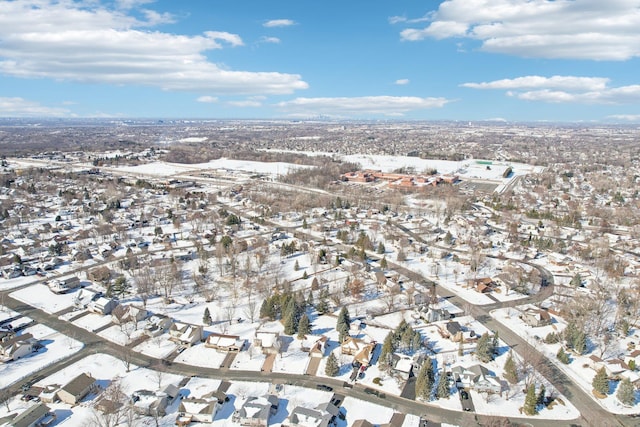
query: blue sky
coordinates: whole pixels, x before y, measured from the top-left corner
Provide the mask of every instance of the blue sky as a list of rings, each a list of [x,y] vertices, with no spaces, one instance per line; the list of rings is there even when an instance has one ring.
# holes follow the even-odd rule
[[[290,0],[110,0],[0,0],[0,117],[290,118],[476,120],[596,122],[640,122],[640,0],[393,0],[310,1]]]

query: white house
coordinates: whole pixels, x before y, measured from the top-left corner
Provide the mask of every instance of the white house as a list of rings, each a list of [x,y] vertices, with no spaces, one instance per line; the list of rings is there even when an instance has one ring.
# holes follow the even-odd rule
[[[89,311],[99,314],[104,315],[109,315],[118,304],[117,300],[104,297],[101,297],[96,300],[89,303],[87,307]]]
[[[189,324],[181,322],[175,322],[169,327],[170,340],[178,343],[183,345],[190,346],[198,342],[203,340],[203,330],[202,326],[194,325]]]

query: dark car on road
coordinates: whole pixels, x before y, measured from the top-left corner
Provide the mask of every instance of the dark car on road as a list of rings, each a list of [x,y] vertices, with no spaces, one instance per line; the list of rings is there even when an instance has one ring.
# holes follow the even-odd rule
[[[321,384],[317,384],[316,387],[317,389],[327,391],[333,391],[333,388],[327,385]]]

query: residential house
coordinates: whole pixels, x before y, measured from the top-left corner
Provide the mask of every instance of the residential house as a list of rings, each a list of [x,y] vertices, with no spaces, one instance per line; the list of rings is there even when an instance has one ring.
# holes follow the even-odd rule
[[[411,375],[413,368],[413,359],[408,356],[395,353],[392,355],[391,366],[392,375],[406,381]]]
[[[134,305],[130,305],[118,304],[111,312],[112,322],[118,325],[121,325],[127,323],[136,323],[144,319],[149,315],[146,309]]]
[[[31,406],[14,418],[9,424],[13,427],[45,427],[54,423],[56,419],[55,413],[51,411],[49,407],[43,403],[38,403],[35,405]]]
[[[447,310],[442,308],[436,309],[429,307],[427,311],[425,316],[425,320],[429,323],[452,319],[453,316]]]
[[[166,414],[165,410],[169,403],[167,395],[164,393],[158,393],[147,390],[139,390],[132,393],[130,403],[132,408],[136,413],[147,416],[163,416]]]
[[[47,283],[51,291],[58,294],[66,293],[81,286],[80,279],[76,276],[75,276],[65,278],[55,279]]]
[[[29,333],[21,335],[15,335],[8,339],[3,339],[0,343],[0,361],[5,362],[10,361],[14,361],[31,354],[38,348],[38,341]]]
[[[454,342],[459,342],[463,340],[463,333],[461,325],[455,321],[451,321],[446,323],[445,327],[448,334],[449,339]]]
[[[501,392],[501,385],[497,378],[490,373],[488,369],[483,366],[478,364],[467,368],[458,365],[451,369],[452,374],[458,388],[467,388],[472,389],[478,392],[499,393]]]
[[[242,339],[238,336],[234,335],[226,335],[222,334],[212,333],[207,338],[205,342],[206,347],[226,352],[238,352],[242,350],[245,346],[246,340]]]
[[[360,420],[355,420],[352,425],[352,427],[374,427],[374,425],[370,422],[366,420],[362,419],[358,419]]]
[[[104,315],[109,315],[118,304],[119,304],[117,300],[111,298],[101,297],[96,300],[89,303],[87,307],[88,310],[94,313]]]
[[[520,318],[528,325],[532,327],[540,327],[549,325],[552,323],[552,319],[548,311],[543,309],[533,308],[529,307],[522,311]]]
[[[477,292],[482,293],[486,293],[492,291],[496,285],[493,279],[489,277],[480,278],[469,280],[469,286],[474,288]]]
[[[57,394],[59,399],[63,402],[72,405],[78,404],[81,400],[89,394],[97,390],[99,386],[95,378],[88,374],[82,373],[74,378],[58,390]]]
[[[281,338],[279,332],[275,331],[256,331],[255,338],[253,344],[255,348],[260,349],[261,352],[265,354],[276,354],[279,352],[281,345]]]
[[[320,358],[324,357],[328,338],[323,335],[319,337],[317,336],[306,336],[301,346],[302,351],[307,352],[310,357],[316,357]]]
[[[370,365],[374,350],[376,345],[375,341],[369,343],[357,338],[349,337],[342,343],[341,348],[342,354],[350,355],[354,356],[353,362],[366,367]]]
[[[234,412],[232,419],[233,421],[238,423],[242,426],[247,426],[256,427],[260,426],[264,427],[268,426],[270,417],[278,412],[279,401],[277,396],[273,395],[265,395],[267,396],[257,397],[253,396],[249,397],[240,409]]]
[[[169,317],[155,314],[150,317],[146,319],[146,323],[144,327],[144,332],[146,336],[153,337],[158,336],[168,331],[172,324],[174,320]]]
[[[220,405],[217,399],[211,398],[194,398],[188,397],[181,400],[178,410],[179,414],[176,420],[176,425],[186,425],[192,422],[212,423],[216,413],[220,409]]]
[[[314,409],[298,406],[293,409],[287,420],[283,425],[292,427],[296,426],[315,427],[326,427],[331,426],[339,412],[339,409],[330,403],[317,405]]]
[[[203,330],[202,326],[189,324],[181,322],[174,322],[169,329],[170,340],[182,345],[191,346],[203,340]]]

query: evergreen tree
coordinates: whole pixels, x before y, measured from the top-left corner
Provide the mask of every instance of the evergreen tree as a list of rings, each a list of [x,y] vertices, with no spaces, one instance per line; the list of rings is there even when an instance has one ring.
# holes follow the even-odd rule
[[[537,404],[539,405],[543,405],[545,400],[545,395],[546,391],[544,385],[541,385],[541,387],[537,396]]]
[[[378,364],[382,370],[389,370],[391,367],[391,356],[394,350],[393,345],[393,332],[389,332],[385,338],[382,344],[382,348],[380,351],[380,356],[378,359]]]
[[[491,351],[492,349],[492,354],[497,354],[499,347],[499,340],[498,331],[496,331],[493,336],[491,344],[492,346]]]
[[[511,384],[517,384],[519,379],[518,378],[516,364],[511,351],[510,351],[507,359],[504,365],[504,376],[507,381]]]
[[[635,403],[635,390],[633,385],[628,378],[624,378],[619,384],[616,396],[621,403],[626,406],[633,406]]]
[[[594,391],[601,395],[606,396],[609,390],[609,383],[606,372],[605,367],[601,367],[596,373],[593,379],[592,384]]]
[[[432,389],[434,384],[434,376],[433,367],[432,363],[431,358],[427,357],[424,362],[420,370],[416,379],[415,386],[416,396],[426,400],[430,398]]]
[[[476,348],[476,357],[483,362],[489,362],[494,358],[492,340],[488,333],[485,332],[478,340]]]
[[[574,339],[573,344],[573,348],[575,352],[581,355],[585,353],[587,344],[586,339],[586,335],[583,331],[578,331],[575,336]]]
[[[388,267],[388,263],[386,259],[386,257],[383,257],[380,262],[380,265],[381,269],[386,270]]]
[[[308,317],[305,312],[302,316],[298,324],[298,339],[302,339],[307,335],[311,333],[311,329],[310,322]]]
[[[523,411],[526,415],[532,416],[537,414],[537,398],[535,390],[535,384],[531,383],[528,388],[526,395],[524,404]]]
[[[314,304],[313,293],[314,292],[310,290],[308,295],[307,300],[306,302],[307,306],[312,307]]]
[[[338,361],[334,353],[333,352],[328,355],[326,366],[325,369],[325,374],[331,377],[334,377],[338,375],[340,368]]]
[[[210,312],[208,307],[206,307],[204,311],[203,318],[203,324],[207,326],[209,326],[212,324],[212,320]]]
[[[381,241],[378,245],[377,249],[377,253],[380,254],[384,254],[386,251],[386,249],[383,243]]]
[[[561,347],[558,352],[557,355],[557,359],[563,363],[564,364],[568,364],[570,363],[570,359],[568,354],[566,353],[562,347]]]
[[[582,283],[582,278],[580,274],[581,273],[576,273],[573,277],[571,281],[570,280],[570,285],[574,287],[580,287]]]
[[[294,271],[298,271],[299,269],[299,263],[297,259],[296,260],[294,264]]]
[[[337,321],[336,328],[339,334],[339,340],[341,344],[348,336],[349,334],[349,329],[351,321],[348,311],[346,307],[342,307],[342,308],[338,315]]]
[[[438,381],[436,390],[436,394],[438,399],[449,398],[450,392],[450,388],[448,383],[448,379],[444,371],[444,369],[440,374]]]
[[[291,313],[286,315],[283,319],[284,327],[284,333],[288,335],[292,335],[297,332],[296,331],[296,327],[295,316]]]

